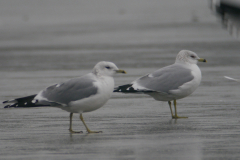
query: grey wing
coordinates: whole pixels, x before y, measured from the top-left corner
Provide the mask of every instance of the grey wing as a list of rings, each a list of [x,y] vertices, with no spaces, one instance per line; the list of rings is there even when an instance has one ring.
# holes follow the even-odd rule
[[[54,102],[58,104],[58,103],[63,104],[68,104],[69,102],[78,100],[89,97],[96,94],[98,90],[99,89],[95,86],[94,85],[95,80],[91,79],[89,75],[86,75],[81,77],[75,78],[60,84],[56,84],[45,89],[41,94],[42,97],[46,99],[50,102]]]
[[[185,83],[186,83],[194,79],[193,75],[191,74],[191,70],[183,67],[182,66],[177,64],[173,64],[173,65],[168,66],[160,69],[152,73],[142,77],[133,82],[134,88],[139,87],[141,91],[141,88],[145,88],[145,90],[150,90],[160,92],[169,93],[170,90],[178,89],[181,86]]]

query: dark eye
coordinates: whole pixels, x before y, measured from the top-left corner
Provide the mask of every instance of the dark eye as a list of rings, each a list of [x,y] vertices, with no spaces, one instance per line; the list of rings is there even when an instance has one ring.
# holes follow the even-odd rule
[[[193,55],[189,56],[192,58],[197,58]]]
[[[110,69],[112,67],[107,66],[104,68]]]

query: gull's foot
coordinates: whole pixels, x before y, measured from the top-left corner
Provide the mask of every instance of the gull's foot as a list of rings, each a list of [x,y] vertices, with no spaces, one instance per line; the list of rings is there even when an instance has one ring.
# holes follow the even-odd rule
[[[81,131],[74,131],[71,129],[69,129],[69,132],[73,134],[76,133],[80,134],[78,133],[84,133]]]
[[[182,117],[176,116],[172,116],[172,119],[176,119],[185,118],[189,118],[187,117]]]
[[[95,131],[87,130],[88,133],[102,133],[102,131]]]

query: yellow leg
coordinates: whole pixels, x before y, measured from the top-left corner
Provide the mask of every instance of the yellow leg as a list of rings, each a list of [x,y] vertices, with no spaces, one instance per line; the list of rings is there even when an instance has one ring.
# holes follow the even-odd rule
[[[69,132],[72,133],[84,133],[82,131],[78,131],[78,132],[72,130],[72,119],[73,113],[70,113],[70,123]]]
[[[172,117],[173,118],[174,117],[171,104],[171,101],[168,101],[168,102],[170,109]]]
[[[84,121],[82,114],[81,112],[80,117],[80,118],[84,125],[87,130],[88,133],[101,133],[103,131],[92,131],[89,129]]]
[[[175,112],[175,117],[174,115],[173,119],[184,118],[189,118],[187,117],[179,117],[177,114],[177,109],[176,104],[177,106],[176,100],[174,100],[174,104]]]

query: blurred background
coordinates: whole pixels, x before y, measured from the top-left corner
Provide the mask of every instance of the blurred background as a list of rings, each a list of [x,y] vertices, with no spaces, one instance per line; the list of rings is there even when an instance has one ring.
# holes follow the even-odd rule
[[[169,1],[165,0],[161,1],[156,0],[144,1],[134,0],[130,2],[126,0],[120,1],[104,0],[94,1],[72,0],[68,1],[60,0],[0,0],[0,60],[1,70],[11,70],[13,66],[19,69],[29,70],[36,69],[78,69],[86,66],[90,67],[98,61],[103,60],[110,60],[116,63],[128,63],[120,55],[127,54],[128,58],[132,52],[140,51],[146,53],[148,49],[154,49],[158,52],[166,46],[176,54],[181,49],[175,48],[178,45],[186,45],[180,48],[182,49],[190,49],[193,44],[202,43],[217,45],[216,43],[222,43],[226,44],[234,39],[226,33],[221,30],[220,24],[211,12],[210,7],[210,1],[188,0],[175,0]],[[111,56],[101,56],[94,59],[94,63],[91,63],[85,59],[90,59],[102,53],[109,53]],[[128,65],[139,65],[136,59],[131,59]],[[112,55],[116,52],[121,58],[116,61]],[[67,59],[70,63],[65,63]],[[87,53],[89,55],[84,57]]]
[[[152,159],[198,159],[238,159],[240,147],[239,135],[240,125],[239,116],[240,92],[238,83],[224,79],[224,75],[240,79],[239,71],[240,47],[238,37],[228,33],[226,25],[222,25],[222,11],[220,17],[214,5],[218,7],[220,1],[198,0],[96,0],[0,0],[0,101],[34,94],[48,86],[90,72],[95,64],[102,60],[112,61],[120,68],[126,70],[128,74],[116,76],[115,81],[116,85],[126,84],[141,76],[160,68],[173,63],[178,52],[183,49],[191,50],[197,53],[199,57],[207,59],[208,63],[199,63],[202,73],[202,82],[198,89],[190,96],[178,101],[178,115],[190,117],[184,120],[171,120],[169,108],[166,102],[158,102],[145,95],[136,95],[114,94],[103,108],[85,115],[85,120],[89,127],[95,130],[102,130],[103,134],[87,135],[69,135],[67,128],[69,121],[67,113],[55,108],[11,109],[0,109],[0,159],[76,159],[80,157],[84,159]],[[84,129],[76,115],[73,122],[76,128]],[[226,18],[230,19],[235,16],[228,14]]]
[[[204,24],[204,27],[211,22],[215,22],[215,18],[210,13],[208,1],[188,0],[175,0],[169,1],[165,0],[161,1],[155,0],[145,1],[134,0],[130,2],[126,0],[120,1],[103,0],[95,1],[72,0],[68,1],[60,0],[10,0],[1,0],[0,13],[1,42],[0,45],[1,49],[19,48],[23,49],[33,49],[37,47],[43,49],[55,48],[70,49],[80,49],[84,45],[89,45],[93,46],[100,45],[123,45],[146,44],[156,44],[181,41],[181,34],[191,36],[191,41],[198,41],[208,39],[205,34],[200,37],[196,37],[187,32],[187,29],[193,25],[199,26],[200,24]],[[179,33],[177,28],[181,29],[186,28],[185,33]]]

